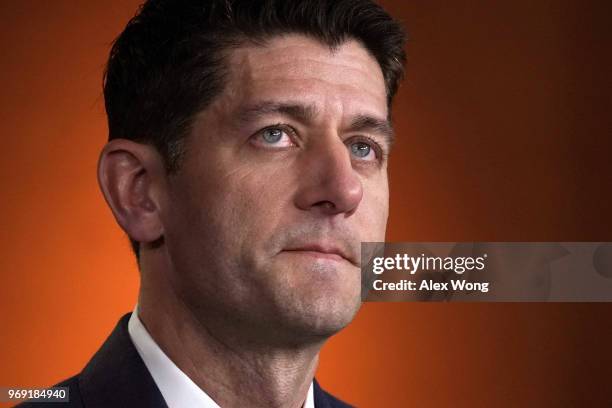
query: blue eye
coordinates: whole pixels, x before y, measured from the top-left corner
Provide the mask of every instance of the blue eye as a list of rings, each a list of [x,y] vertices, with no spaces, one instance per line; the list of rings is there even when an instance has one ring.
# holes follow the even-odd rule
[[[261,136],[264,141],[271,144],[276,143],[281,140],[282,136],[283,136],[283,132],[281,129],[275,128],[269,128],[271,129],[266,129],[262,132]]]
[[[251,143],[259,147],[271,149],[281,149],[295,146],[292,134],[294,134],[291,128],[281,125],[273,126],[259,130],[251,139]]]
[[[353,155],[360,158],[366,158],[370,153],[372,149],[370,145],[364,142],[355,142],[350,145],[350,148]]]

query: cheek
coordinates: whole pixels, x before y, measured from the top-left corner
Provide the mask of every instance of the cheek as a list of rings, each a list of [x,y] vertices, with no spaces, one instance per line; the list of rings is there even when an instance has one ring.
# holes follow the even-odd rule
[[[389,195],[387,178],[382,176],[377,180],[372,180],[364,182],[364,196],[360,207],[357,214],[355,214],[362,224],[362,242],[380,242],[384,241],[388,216]]]
[[[202,187],[200,198],[196,204],[199,208],[195,209],[201,214],[200,221],[204,229],[209,228],[214,229],[217,239],[225,241],[236,249],[256,244],[256,240],[266,239],[269,232],[275,228],[287,203],[289,183],[284,179],[285,175],[270,171],[264,167],[259,167],[243,165],[227,173],[214,178],[214,182]]]
[[[243,167],[221,174],[193,177],[192,180],[201,180],[200,183],[180,186],[177,190],[172,205],[169,209],[166,239],[173,263],[179,272],[183,285],[197,287],[200,292],[212,297],[222,292],[226,297],[244,297],[253,283],[250,276],[245,276],[243,271],[252,269],[257,263],[257,256],[276,227],[281,211],[278,198],[283,184],[270,182],[270,177],[263,177],[260,172]],[[227,289],[233,288],[230,294]]]

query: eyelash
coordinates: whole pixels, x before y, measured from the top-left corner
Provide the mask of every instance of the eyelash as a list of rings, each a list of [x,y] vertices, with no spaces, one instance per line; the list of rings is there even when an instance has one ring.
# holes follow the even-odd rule
[[[380,144],[373,139],[367,136],[359,135],[360,136],[351,137],[344,142],[360,142],[368,144],[374,151],[376,158],[380,161],[386,160],[387,155],[385,151]]]
[[[261,136],[266,130],[277,129],[282,130],[282,131],[287,133],[291,138],[293,143],[297,145],[294,140],[296,135],[297,135],[297,131],[294,128],[287,124],[282,123],[278,123],[274,125],[267,126],[259,130],[255,133],[254,137]]]
[[[383,150],[381,145],[373,139],[366,136],[361,135],[357,136],[351,137],[344,141],[348,148],[350,142],[360,142],[368,144],[374,151],[376,157],[380,162],[385,161],[388,155],[384,148]],[[291,126],[287,124],[283,123],[278,123],[273,125],[267,126],[263,128],[256,132],[254,136],[260,136],[264,131],[272,129],[279,129],[285,132],[293,139],[294,139],[298,132]],[[294,144],[298,144],[293,140],[292,140]]]

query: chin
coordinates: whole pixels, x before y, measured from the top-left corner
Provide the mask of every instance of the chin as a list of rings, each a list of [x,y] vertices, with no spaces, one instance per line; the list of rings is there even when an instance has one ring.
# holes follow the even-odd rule
[[[276,258],[276,263],[269,266],[262,274],[267,275],[265,292],[260,299],[266,298],[271,301],[270,308],[264,313],[268,316],[266,324],[271,330],[274,325],[294,341],[299,341],[311,337],[319,339],[327,338],[341,330],[351,322],[361,305],[361,278],[359,268],[345,261],[321,260],[313,260],[303,256],[295,256],[291,255]]]
[[[311,288],[294,295],[291,300],[284,305],[285,324],[295,333],[304,336],[327,337],[335,334],[347,326],[354,318],[361,305],[360,287],[349,287],[345,286],[340,289],[331,285],[327,287]]]
[[[361,305],[360,299],[358,301],[351,304],[343,304],[336,307],[327,308],[326,310],[319,310],[319,314],[312,316],[310,328],[313,335],[327,337],[331,336],[348,326],[355,316]]]
[[[353,319],[359,307],[352,306],[350,309],[346,308],[340,311],[334,311],[326,310],[322,312],[313,310],[303,311],[294,311],[285,317],[284,321],[276,321],[282,327],[281,332],[285,332],[287,337],[291,343],[298,344],[310,341],[321,342],[334,335],[346,327]]]

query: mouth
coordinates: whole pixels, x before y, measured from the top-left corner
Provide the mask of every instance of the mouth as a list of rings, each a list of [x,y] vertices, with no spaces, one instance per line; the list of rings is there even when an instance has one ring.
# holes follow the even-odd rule
[[[355,265],[355,263],[349,255],[339,247],[316,244],[308,244],[295,247],[283,249],[281,252],[285,252],[291,254],[313,257],[314,258],[330,260],[339,262],[344,261]]]

